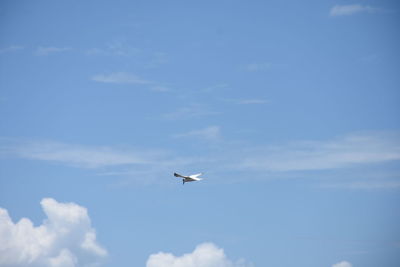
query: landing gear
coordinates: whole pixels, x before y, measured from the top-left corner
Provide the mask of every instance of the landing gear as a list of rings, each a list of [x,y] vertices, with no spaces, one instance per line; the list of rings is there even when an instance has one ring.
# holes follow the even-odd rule
[[[185,180],[183,179],[182,178],[183,186],[185,184]]]

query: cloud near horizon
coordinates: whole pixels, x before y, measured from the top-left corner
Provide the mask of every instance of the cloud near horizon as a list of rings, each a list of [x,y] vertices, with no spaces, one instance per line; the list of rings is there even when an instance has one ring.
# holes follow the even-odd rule
[[[218,247],[212,243],[202,243],[195,248],[193,252],[185,254],[181,256],[176,256],[170,253],[161,252],[154,254],[150,255],[146,263],[146,267],[250,267],[254,266],[250,263],[246,263],[243,259],[234,262],[227,258],[225,254],[223,249]]]
[[[35,227],[30,219],[24,217],[16,223],[13,222],[6,209],[0,208],[0,266],[7,266],[24,267],[28,266],[37,267],[41,266],[58,267],[93,266],[101,263],[107,255],[109,253],[97,243],[95,229],[91,227],[91,222],[86,208],[73,203],[61,203],[51,198],[44,198],[40,203],[47,217],[40,226]]]

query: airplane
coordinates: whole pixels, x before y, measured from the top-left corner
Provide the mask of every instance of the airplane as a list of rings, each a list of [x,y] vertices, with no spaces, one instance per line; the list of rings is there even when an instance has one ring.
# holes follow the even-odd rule
[[[187,176],[178,174],[179,173],[174,173],[175,178],[176,177],[180,177],[184,179],[182,179],[184,186],[185,182],[189,182],[198,181],[202,180],[204,178],[199,178],[200,175],[202,175],[202,173],[191,175]]]

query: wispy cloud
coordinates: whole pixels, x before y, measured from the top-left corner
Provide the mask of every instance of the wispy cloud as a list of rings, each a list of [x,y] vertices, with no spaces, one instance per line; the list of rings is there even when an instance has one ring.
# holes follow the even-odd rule
[[[220,139],[221,137],[221,131],[219,126],[210,126],[203,129],[190,131],[189,132],[177,134],[172,137],[179,138],[190,138],[192,137],[206,140],[211,141],[216,141]]]
[[[336,5],[330,9],[330,16],[342,16],[351,15],[359,13],[374,13],[382,11],[382,9],[380,8],[368,6],[368,5],[353,4],[351,5]]]
[[[171,120],[188,119],[201,117],[215,115],[219,113],[211,110],[207,107],[197,104],[193,104],[188,106],[179,108],[175,111],[168,113],[167,113],[162,116],[166,119]]]
[[[164,183],[157,178],[177,169],[190,172],[200,167],[223,176],[228,175],[238,180],[248,177],[261,178],[273,173],[275,177],[288,177],[307,174],[309,176],[324,175],[325,179],[321,187],[365,189],[400,189],[400,183],[396,173],[382,169],[381,164],[391,164],[400,160],[400,133],[384,132],[351,134],[330,140],[320,141],[296,141],[280,145],[251,145],[242,142],[225,140],[221,136],[221,128],[216,125],[175,134],[174,138],[195,138],[213,142],[218,141],[218,145],[221,149],[206,148],[196,151],[195,155],[185,155],[180,151],[145,148],[136,149],[118,146],[88,146],[48,141],[32,141],[0,140],[0,157],[5,158],[11,158],[35,160],[81,168],[89,168],[103,175],[115,175],[127,178],[132,183],[138,177],[146,183]],[[351,173],[351,179],[342,180]],[[365,171],[367,166],[372,172]]]
[[[27,159],[55,162],[79,167],[90,168],[95,168],[122,165],[145,164],[151,164],[155,159],[157,155],[157,152],[141,151],[135,151],[124,149],[119,149],[111,147],[101,146],[97,147],[91,146],[74,145],[49,141],[44,141],[40,142],[22,142],[3,145],[2,149],[2,154]]]
[[[338,263],[332,265],[332,267],[352,267],[352,264],[346,261],[342,261]]]
[[[0,48],[0,54],[9,53],[17,51],[25,49],[23,48],[25,47],[18,45],[11,45],[11,46]]]
[[[159,92],[163,93],[167,92],[171,92],[171,89],[167,86],[161,83],[154,81],[143,79],[135,74],[124,72],[114,72],[116,73],[102,74],[98,74],[91,77],[91,80],[96,82],[113,84],[138,85],[143,85],[149,90],[155,92]]]
[[[92,48],[86,51],[86,54],[96,56],[94,55],[111,56],[126,57],[135,56],[139,54],[140,54],[141,50],[137,48],[125,43],[125,42],[116,41],[106,44],[104,47],[100,48]]]
[[[39,56],[46,56],[52,54],[64,52],[72,50],[71,48],[67,47],[43,47],[41,46],[36,49],[35,54]]]
[[[114,185],[119,186],[124,186],[134,184],[148,185],[151,184],[170,184],[176,182],[176,178],[173,177],[173,171],[181,171],[184,173],[193,173],[200,172],[204,169],[198,169],[202,166],[208,165],[206,164],[213,160],[205,157],[189,155],[177,157],[172,153],[168,153],[163,157],[157,157],[151,164],[145,165],[124,166],[116,168],[112,168],[104,170],[100,170],[96,175],[103,176],[116,176],[120,178]]]
[[[86,55],[91,56],[97,56],[120,57],[125,57],[134,58],[134,61],[137,67],[145,69],[152,69],[157,68],[168,63],[170,59],[167,53],[158,51],[150,51],[136,47],[131,45],[127,42],[123,41],[114,41],[100,47],[97,47],[86,50]]]
[[[0,138],[0,154],[1,158],[12,158],[41,161],[79,168],[91,169],[99,175],[124,177],[130,185],[132,182],[144,184],[153,183],[164,183],[170,180],[160,180],[156,178],[163,177],[167,174],[172,174],[172,170],[178,168],[182,171],[190,167],[187,166],[196,166],[208,160],[201,157],[185,156],[176,156],[173,152],[159,149],[134,149],[129,147],[113,146],[87,146],[75,144],[69,144],[51,141],[24,141]]]
[[[245,169],[269,171],[291,171],[314,170],[319,170],[341,168],[359,164],[369,164],[400,160],[400,138],[399,134],[354,134],[330,141],[316,141],[296,142],[283,146],[267,147],[254,149],[246,153],[242,153],[242,160],[240,166]]]
[[[93,81],[105,83],[126,84],[148,84],[155,84],[154,82],[147,80],[142,79],[136,75],[130,73],[122,72],[117,72],[115,73],[94,75],[92,78]]]

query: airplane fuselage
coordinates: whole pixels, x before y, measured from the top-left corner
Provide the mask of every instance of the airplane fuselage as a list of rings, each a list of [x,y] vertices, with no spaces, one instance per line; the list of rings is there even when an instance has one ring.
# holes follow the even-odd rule
[[[181,174],[174,173],[174,176],[177,177],[181,177],[183,182],[183,184],[187,182],[199,181],[203,179],[191,176],[179,175]]]

